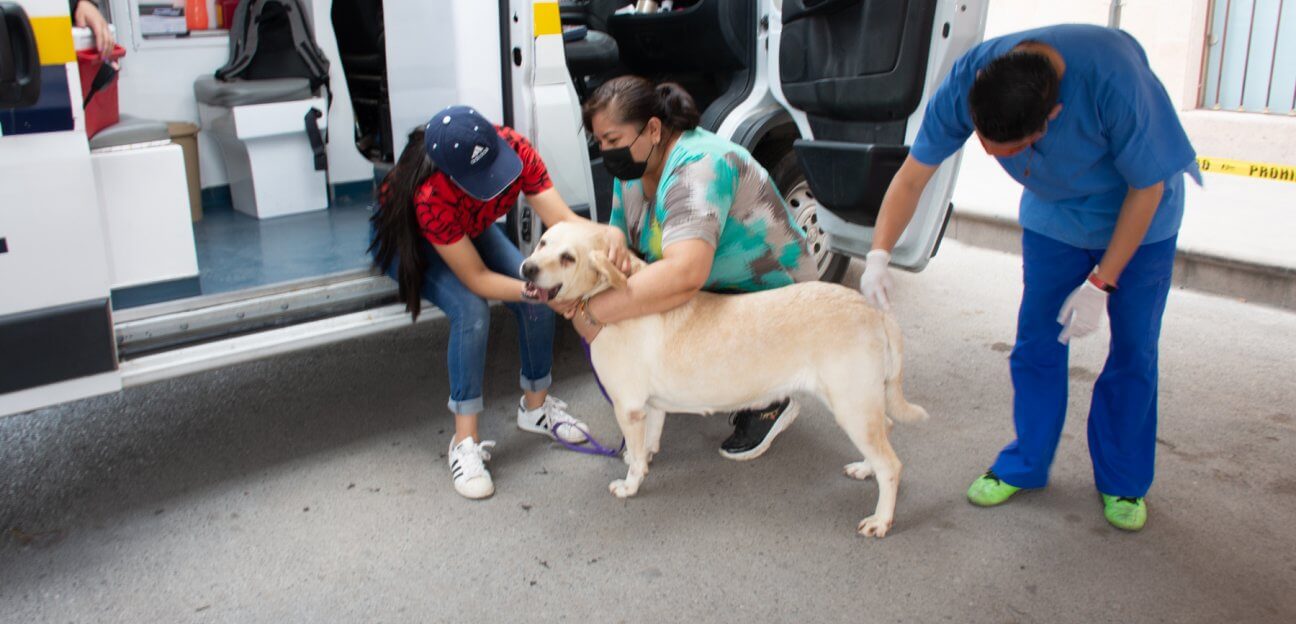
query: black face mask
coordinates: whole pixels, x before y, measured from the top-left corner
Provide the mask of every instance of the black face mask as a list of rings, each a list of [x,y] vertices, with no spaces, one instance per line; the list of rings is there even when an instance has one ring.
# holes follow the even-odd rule
[[[602,150],[603,164],[610,174],[615,178],[626,181],[641,179],[647,170],[647,161],[635,161],[631,153],[631,147],[638,141],[647,125],[644,126],[631,144],[618,148]],[[651,158],[652,150],[649,155]]]

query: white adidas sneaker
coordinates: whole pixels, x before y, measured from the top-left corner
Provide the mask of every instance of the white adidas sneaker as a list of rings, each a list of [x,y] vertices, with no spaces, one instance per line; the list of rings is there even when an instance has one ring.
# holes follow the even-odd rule
[[[519,429],[556,438],[560,436],[562,440],[572,444],[582,444],[588,440],[585,432],[589,430],[583,422],[569,414],[566,410],[568,406],[565,402],[548,395],[543,405],[533,410],[527,410],[524,397],[520,402],[517,417],[517,425]]]
[[[484,462],[490,459],[488,448],[496,446],[494,441],[475,442],[472,437],[466,437],[457,444],[452,441],[448,454],[448,460],[455,489],[461,495],[470,499],[481,499],[489,497],[494,493],[493,480]]]

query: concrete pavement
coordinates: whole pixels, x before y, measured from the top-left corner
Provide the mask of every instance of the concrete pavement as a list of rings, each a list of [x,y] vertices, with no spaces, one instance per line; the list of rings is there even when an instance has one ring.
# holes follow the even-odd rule
[[[453,493],[443,461],[451,421],[445,412],[444,323],[431,324],[125,391],[119,394],[0,420],[0,622],[527,622],[531,621],[1086,622],[1290,622],[1296,619],[1296,472],[1296,314],[1183,291],[1172,293],[1163,334],[1159,478],[1150,495],[1151,521],[1142,534],[1123,534],[1106,526],[1092,482],[1083,429],[1090,385],[1101,368],[1105,337],[1090,337],[1073,348],[1071,413],[1048,489],[1024,494],[1002,508],[983,510],[965,503],[963,490],[1011,437],[1007,361],[1019,292],[1020,258],[947,241],[926,273],[899,275],[896,308],[908,342],[906,394],[933,415],[927,423],[897,426],[892,439],[905,467],[895,530],[882,541],[860,538],[853,530],[876,502],[876,486],[840,475],[856,454],[821,406],[806,400],[800,419],[762,459],[747,463],[725,462],[714,451],[729,430],[724,418],[671,417],[667,422],[662,451],[638,497],[622,503],[605,486],[625,473],[621,461],[579,455],[513,428],[517,335],[505,310],[497,313],[483,432],[499,442],[492,466],[499,492],[487,502],[467,502]],[[609,440],[616,430],[570,331],[562,331],[553,389]]]

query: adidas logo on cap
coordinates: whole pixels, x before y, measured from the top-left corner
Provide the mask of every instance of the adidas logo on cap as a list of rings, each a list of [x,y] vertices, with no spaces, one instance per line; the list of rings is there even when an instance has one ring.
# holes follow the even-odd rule
[[[470,164],[475,165],[484,157],[489,153],[489,148],[481,145],[476,145],[470,158]]]

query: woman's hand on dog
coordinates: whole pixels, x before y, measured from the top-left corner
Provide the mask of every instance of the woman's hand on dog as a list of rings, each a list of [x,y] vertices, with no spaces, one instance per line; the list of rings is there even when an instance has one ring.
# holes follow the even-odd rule
[[[624,274],[630,274],[632,255],[628,248],[624,232],[617,227],[607,226],[605,236],[608,246],[608,256],[611,261],[613,266],[617,268]]]

